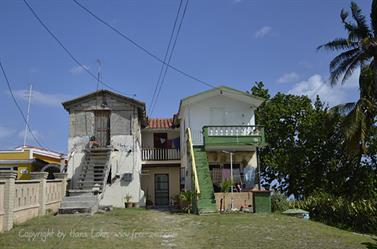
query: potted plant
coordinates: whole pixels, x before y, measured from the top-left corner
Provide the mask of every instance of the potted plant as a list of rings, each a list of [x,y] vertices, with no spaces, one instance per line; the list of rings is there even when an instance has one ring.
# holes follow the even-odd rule
[[[127,194],[124,198],[125,208],[129,208],[133,205],[132,204],[130,201],[132,197],[131,195]]]

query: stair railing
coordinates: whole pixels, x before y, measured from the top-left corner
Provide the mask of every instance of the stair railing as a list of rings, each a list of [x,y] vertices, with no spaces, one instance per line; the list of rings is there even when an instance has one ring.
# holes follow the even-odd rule
[[[194,153],[192,138],[191,129],[189,128],[187,128],[187,140],[191,158],[191,162],[192,168],[194,175],[194,180],[196,193],[199,195],[200,193],[200,188],[198,178],[196,165]]]
[[[111,151],[106,152],[108,153],[108,158],[107,162],[105,166],[104,178],[102,183],[101,198],[103,198],[103,194],[105,190],[108,177],[108,176],[110,172],[111,166],[110,161],[111,163]]]

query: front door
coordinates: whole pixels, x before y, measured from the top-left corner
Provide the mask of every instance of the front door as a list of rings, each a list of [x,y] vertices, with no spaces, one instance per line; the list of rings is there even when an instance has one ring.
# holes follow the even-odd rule
[[[110,144],[110,112],[108,111],[95,111],[95,136],[96,140],[102,148]]]
[[[158,206],[168,206],[169,204],[169,175],[167,174],[155,174],[155,205]]]

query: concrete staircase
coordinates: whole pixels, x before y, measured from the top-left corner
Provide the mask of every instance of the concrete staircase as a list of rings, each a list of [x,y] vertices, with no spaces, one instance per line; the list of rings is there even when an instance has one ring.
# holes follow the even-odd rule
[[[77,184],[77,189],[86,190],[91,190],[95,185],[99,186],[99,192],[102,192],[104,186],[107,179],[109,168],[109,162],[111,150],[110,148],[92,148],[87,154],[84,164],[82,166],[80,175],[79,180]]]
[[[197,204],[198,213],[201,214],[208,213],[217,212],[216,203],[213,189],[213,185],[212,180],[210,174],[209,166],[206,152],[202,146],[199,147],[195,146],[194,149],[194,156],[196,165],[199,184],[200,190],[200,195]]]
[[[70,196],[64,196],[63,200],[59,209],[59,214],[89,214],[91,215],[98,211],[99,202],[98,197],[98,196],[93,194],[92,191],[84,190],[71,190],[68,192]]]
[[[74,188],[68,191],[68,196],[64,197],[64,198],[59,209],[59,214],[72,214],[79,213],[92,214],[98,211],[99,201],[99,195],[104,189],[109,172],[110,167],[109,162],[111,152],[111,148],[93,148],[87,152],[84,162],[81,166],[81,170],[79,180],[75,185]],[[93,189],[97,188],[98,192],[94,193]]]

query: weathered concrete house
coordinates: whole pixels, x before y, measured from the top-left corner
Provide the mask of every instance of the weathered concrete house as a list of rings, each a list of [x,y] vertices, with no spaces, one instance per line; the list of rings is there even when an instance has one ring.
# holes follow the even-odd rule
[[[64,107],[69,113],[69,133],[68,146],[69,160],[67,170],[68,176],[71,180],[70,188],[74,190],[85,190],[90,191],[94,187],[99,189],[100,204],[120,207],[124,206],[124,198],[131,195],[131,201],[141,206],[145,201],[143,192],[140,185],[141,163],[141,130],[145,117],[145,103],[106,90],[101,90],[62,103]]]

